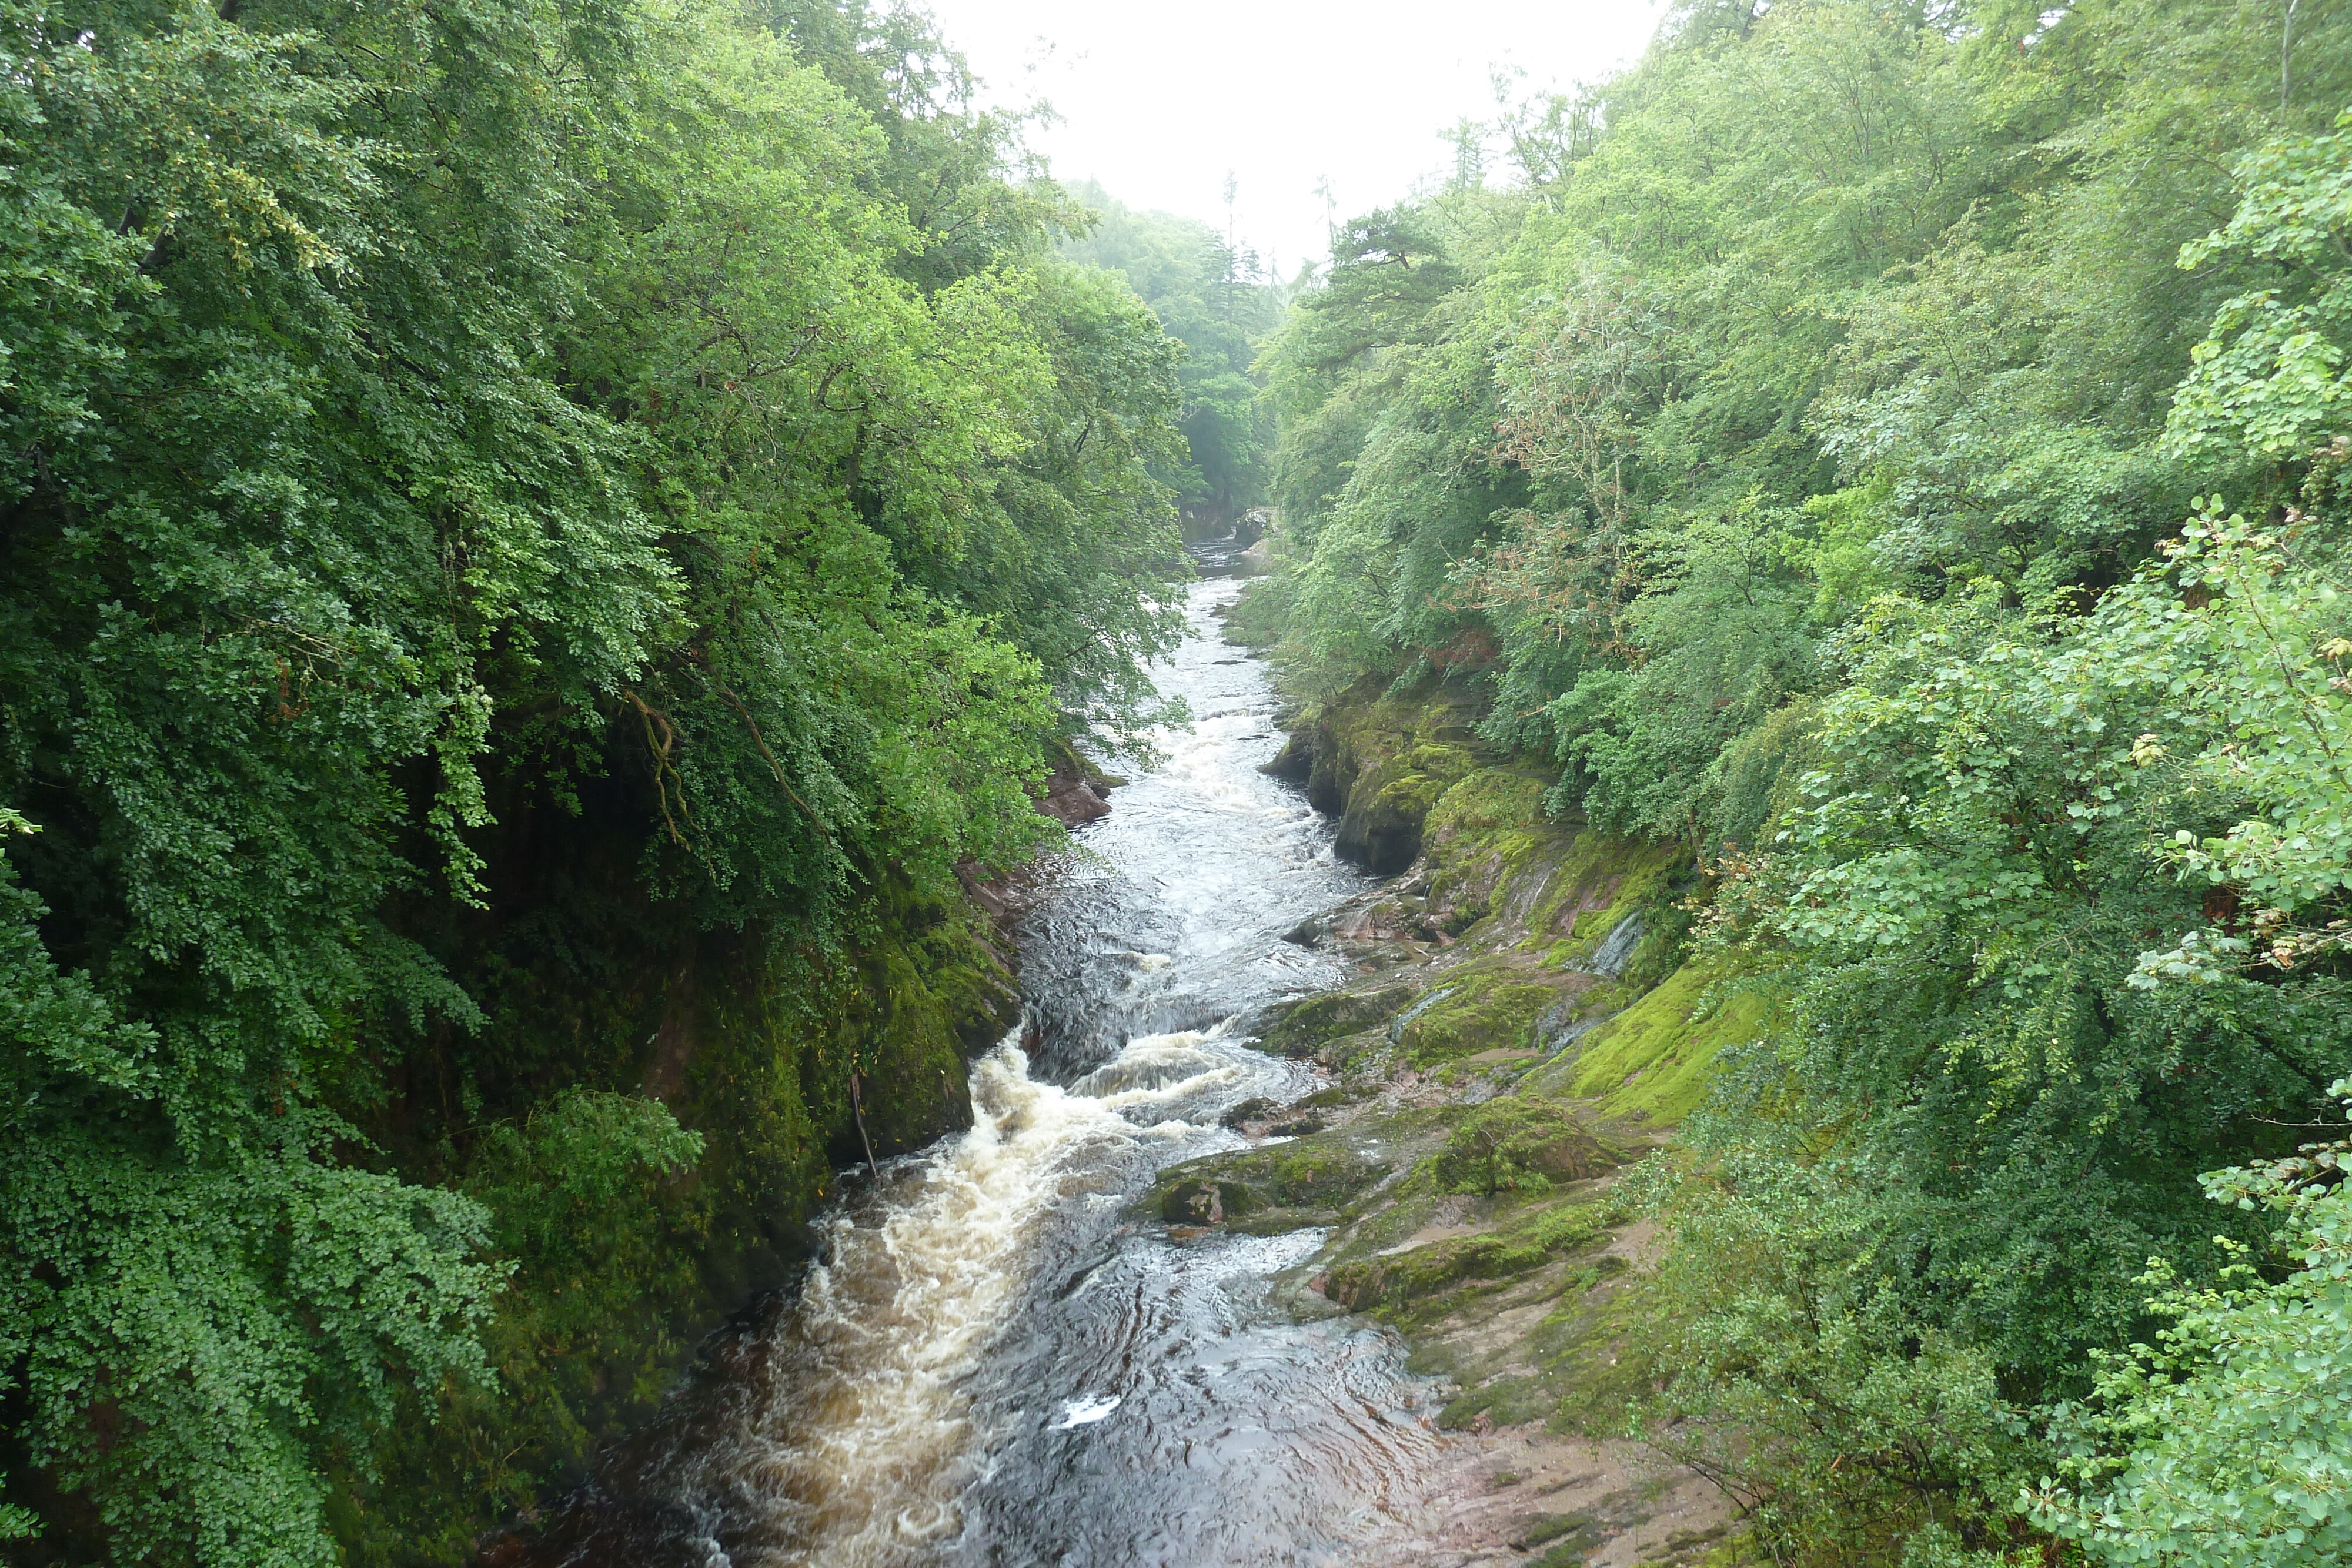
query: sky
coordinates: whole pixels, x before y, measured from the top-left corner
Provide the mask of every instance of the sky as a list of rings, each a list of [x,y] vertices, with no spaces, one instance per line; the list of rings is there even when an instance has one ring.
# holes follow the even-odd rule
[[[1442,134],[1463,119],[1493,120],[1495,69],[1524,72],[1520,91],[1596,79],[1639,57],[1659,18],[1655,0],[1202,0],[1146,5],[1129,0],[918,0],[985,80],[987,100],[1012,108],[1046,100],[1061,118],[1029,139],[1063,181],[1094,179],[1129,207],[1181,213],[1225,226],[1224,182],[1234,177],[1235,237],[1290,274],[1327,250],[1326,205],[1317,188],[1328,181],[1340,219],[1397,201],[1419,180],[1452,169],[1453,152]]]

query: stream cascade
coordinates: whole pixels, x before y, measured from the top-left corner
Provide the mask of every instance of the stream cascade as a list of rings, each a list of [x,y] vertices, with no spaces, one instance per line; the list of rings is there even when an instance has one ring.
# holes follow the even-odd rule
[[[1153,736],[1159,753],[1028,902],[1019,922],[1024,1021],[971,1068],[974,1126],[853,1180],[818,1223],[823,1244],[803,1281],[719,1337],[664,1410],[550,1520],[541,1561],[595,1568],[960,1568],[1082,1565],[1339,1564],[1412,1538],[1436,1445],[1432,1386],[1409,1374],[1394,1333],[1349,1315],[1303,1320],[1271,1299],[1274,1282],[1317,1255],[1326,1233],[1187,1233],[1136,1213],[1135,1200],[1165,1166],[1243,1143],[1219,1118],[1244,1100],[1292,1101],[1317,1087],[1312,1068],[1254,1050],[1246,1021],[1269,1003],[1339,984],[1339,964],[1282,936],[1363,886],[1299,791],[1261,771],[1282,744],[1265,666],[1223,642],[1219,619],[1239,595],[1232,541],[1195,547],[1202,576],[1188,591],[1188,636],[1153,675],[1191,717]]]

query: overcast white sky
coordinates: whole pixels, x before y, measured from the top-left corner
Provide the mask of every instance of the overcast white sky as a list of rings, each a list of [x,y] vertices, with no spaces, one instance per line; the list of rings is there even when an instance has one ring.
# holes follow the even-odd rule
[[[1223,226],[1225,175],[1237,178],[1237,237],[1279,262],[1286,276],[1327,249],[1318,182],[1328,177],[1341,218],[1397,200],[1421,177],[1452,165],[1441,133],[1463,118],[1493,119],[1492,68],[1518,67],[1531,86],[1592,80],[1640,55],[1661,9],[1654,0],[1191,0],[1147,5],[1108,0],[921,0],[987,82],[991,99],[1011,105],[1047,99],[1063,119],[1032,139],[1063,179],[1095,178],[1129,206],[1191,214]]]

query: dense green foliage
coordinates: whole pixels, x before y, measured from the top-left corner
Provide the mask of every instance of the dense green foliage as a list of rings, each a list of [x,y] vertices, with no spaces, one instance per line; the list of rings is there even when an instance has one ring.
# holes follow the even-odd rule
[[[1187,464],[1167,476],[1179,490],[1179,503],[1188,523],[1208,528],[1221,526],[1267,499],[1272,455],[1272,411],[1261,402],[1255,364],[1261,340],[1280,322],[1284,290],[1262,277],[1259,259],[1200,221],[1167,214],[1132,212],[1097,186],[1080,183],[1071,190],[1096,215],[1088,233],[1063,243],[1066,256],[1120,273],[1186,351],[1178,371],[1182,400],[1180,422],[1187,444]]]
[[[1677,1233],[1652,1435],[1732,1486],[1781,1559],[1935,1562],[2058,1543],[2116,1563],[2303,1563],[2340,1556],[2345,1513],[2340,1225],[2332,1195],[2213,1209],[2198,1174],[2282,1155],[2352,1063],[2352,7],[2134,0],[2063,6],[1690,0],[1625,76],[1508,118],[1517,180],[1459,187],[1353,222],[1266,357],[1279,426],[1277,574],[1243,609],[1308,695],[1444,677],[1486,687],[1486,738],[1556,765],[1553,812],[1692,847],[1704,872],[1696,941],[1742,949],[1744,971],[1781,996],[1787,1028],[1727,1074],[1657,1194]]]
[[[1085,216],[1055,187],[1013,175],[1016,126],[971,111],[962,68],[915,16],[824,0],[0,1],[0,1007],[9,1042],[0,1071],[0,1537],[28,1562],[294,1563],[457,1561],[502,1509],[528,1503],[657,1387],[684,1317],[736,1291],[824,1188],[853,1069],[887,1061],[877,1132],[914,1137],[953,1114],[955,1032],[998,978],[957,897],[958,867],[1009,865],[1049,832],[1029,801],[1048,734],[1139,713],[1139,664],[1176,634],[1159,591],[1183,573],[1166,474],[1180,467],[1178,349],[1121,280],[1053,249]]]

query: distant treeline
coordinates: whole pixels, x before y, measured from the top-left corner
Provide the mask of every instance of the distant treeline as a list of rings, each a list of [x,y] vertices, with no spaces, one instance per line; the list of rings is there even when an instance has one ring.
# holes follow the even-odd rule
[[[1269,350],[1281,570],[1243,608],[1310,696],[1445,677],[1491,692],[1486,739],[1557,769],[1553,812],[1694,849],[1688,940],[1771,996],[1783,1027],[1736,1061],[1651,1185],[1673,1232],[1654,1395],[1634,1427],[1730,1487],[1779,1563],[2320,1564],[2352,1555],[2352,1225],[2336,1181],[2352,1047],[2352,5],[2145,0],[2075,4],[1685,0],[1636,68],[1580,93],[1522,103],[1489,130],[1511,169],[1353,220]]]
[[[1186,351],[1177,369],[1182,402],[1178,421],[1186,441],[1186,462],[1162,474],[1177,489],[1180,509],[1188,527],[1217,528],[1267,499],[1273,460],[1273,411],[1261,398],[1255,361],[1265,336],[1280,324],[1288,290],[1265,274],[1261,259],[1200,220],[1159,213],[1133,213],[1094,183],[1079,183],[1069,188],[1097,217],[1090,233],[1063,242],[1064,255],[1121,273]]]
[[[1065,191],[1019,173],[1018,125],[978,110],[965,68],[919,15],[852,0],[0,0],[0,1551],[11,1563],[448,1563],[546,1494],[661,1392],[698,1317],[777,1277],[847,1146],[853,1071],[886,1148],[968,1118],[960,1051],[1003,1027],[1004,977],[958,888],[1046,841],[1031,795],[1061,737],[1138,722],[1151,701],[1139,665],[1179,634],[1168,589],[1186,577],[1173,487],[1229,498],[1242,479],[1188,461],[1179,417],[1248,424],[1247,398],[1193,370],[1124,280],[1056,250],[1091,221]]]

